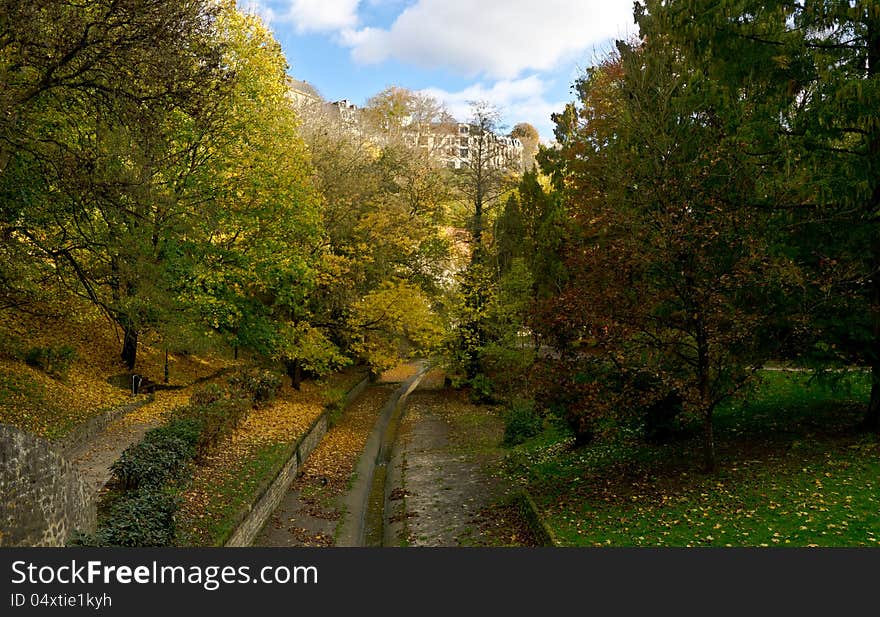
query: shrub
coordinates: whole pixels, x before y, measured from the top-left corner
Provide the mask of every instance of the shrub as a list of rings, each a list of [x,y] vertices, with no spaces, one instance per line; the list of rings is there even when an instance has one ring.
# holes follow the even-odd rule
[[[77,534],[69,541],[70,545],[104,547],[114,546],[127,547],[165,547],[174,545],[176,532],[174,517],[179,505],[178,498],[166,491],[150,486],[143,486],[137,490],[127,492],[112,505],[106,519],[94,534]]]
[[[76,350],[72,347],[67,345],[63,345],[59,347],[34,347],[28,350],[25,356],[25,360],[27,364],[41,370],[50,375],[57,377],[65,377],[76,357]]]
[[[328,413],[328,422],[331,427],[336,425],[339,421],[343,413],[345,405],[346,394],[345,390],[338,388],[333,388],[328,390],[325,396],[327,402],[325,406]]]
[[[233,388],[246,394],[254,404],[258,406],[273,401],[278,390],[282,383],[281,377],[275,373],[262,369],[252,369],[238,372],[229,378],[229,383]]]
[[[536,411],[534,401],[515,400],[508,409],[505,418],[504,444],[510,446],[519,444],[539,434],[543,427],[543,420]]]
[[[198,453],[203,454],[212,446],[216,444],[225,436],[232,432],[245,416],[249,408],[249,404],[245,399],[237,398],[222,398],[206,404],[191,404],[175,411],[175,416],[179,419],[197,423],[199,427],[196,449]]]
[[[470,384],[471,388],[470,397],[473,402],[477,404],[490,404],[494,402],[493,394],[494,390],[493,383],[490,378],[483,374],[478,374],[470,380]]]
[[[146,486],[159,487],[179,477],[188,462],[195,456],[196,448],[202,428],[198,422],[190,419],[178,419],[165,426],[147,432],[142,441],[127,448],[111,468],[114,477],[121,488],[132,489]]]
[[[194,391],[190,398],[190,403],[196,405],[207,405],[228,397],[227,391],[221,386],[217,384],[208,384]]]

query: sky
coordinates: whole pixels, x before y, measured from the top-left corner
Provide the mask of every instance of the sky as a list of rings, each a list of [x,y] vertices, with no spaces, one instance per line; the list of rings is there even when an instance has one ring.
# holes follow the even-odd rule
[[[537,128],[543,141],[552,139],[551,113],[561,110],[572,99],[571,86],[577,77],[613,49],[613,40],[636,34],[631,0],[238,0],[241,9],[261,15],[280,43],[290,66],[289,75],[312,84],[327,100],[345,99],[362,106],[369,97],[392,85],[426,93],[443,102],[458,120],[468,120],[469,101],[484,100],[499,106],[503,114],[502,124],[508,129],[518,122],[529,122]]]

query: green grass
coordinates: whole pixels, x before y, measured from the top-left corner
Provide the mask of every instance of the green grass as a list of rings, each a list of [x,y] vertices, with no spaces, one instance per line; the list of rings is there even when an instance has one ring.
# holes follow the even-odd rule
[[[867,375],[855,373],[842,376],[840,384],[814,382],[805,374],[765,372],[761,383],[741,400],[731,402],[718,409],[716,426],[718,471],[707,475],[699,470],[701,455],[697,426],[684,426],[685,439],[662,446],[644,445],[632,431],[576,451],[558,426],[512,451],[507,467],[526,483],[561,545],[586,546],[880,546],[880,448],[877,437],[855,431],[870,391]]]
[[[185,530],[180,542],[184,545],[209,546],[223,546],[229,539],[235,530],[243,514],[247,512],[254,498],[261,489],[272,481],[289,455],[289,447],[285,444],[272,444],[256,449],[245,459],[240,459],[232,473],[221,482],[210,487],[211,499],[205,503],[198,519],[187,521],[183,526]]]

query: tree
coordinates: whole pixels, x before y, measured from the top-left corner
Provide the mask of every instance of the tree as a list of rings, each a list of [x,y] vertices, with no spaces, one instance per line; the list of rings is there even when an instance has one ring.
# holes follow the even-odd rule
[[[396,317],[398,308],[391,307],[381,320],[373,309],[385,299],[395,299],[403,307],[421,306],[410,293],[414,285],[429,297],[437,293],[448,246],[438,227],[448,190],[436,158],[430,150],[418,147],[418,125],[432,131],[436,102],[395,87],[372,98],[361,122],[352,128],[317,110],[310,110],[301,129],[314,163],[317,186],[322,196],[321,213],[325,233],[320,244],[313,249],[317,257],[315,288],[308,301],[311,320],[340,351],[367,362],[378,370],[391,356],[397,341],[407,338],[413,323]]]
[[[254,15],[242,15],[230,2],[219,16],[216,33],[224,48],[224,64],[234,72],[227,95],[216,110],[222,119],[211,137],[211,156],[190,188],[201,200],[203,218],[189,239],[189,260],[178,291],[188,307],[208,326],[225,336],[231,345],[252,350],[261,357],[282,362],[297,389],[304,367],[321,373],[341,362],[338,352],[313,325],[308,301],[316,286],[316,271],[321,258],[314,251],[324,237],[320,217],[320,198],[313,181],[313,169],[305,143],[299,134],[300,122],[286,97],[287,65],[279,46],[263,23]]]
[[[500,111],[485,101],[476,101],[471,104],[471,116],[468,126],[468,162],[458,172],[456,186],[461,200],[469,210],[469,222],[468,227],[472,240],[472,260],[480,259],[483,253],[480,249],[482,244],[488,210],[494,207],[502,195],[512,187],[512,172],[517,169],[518,161],[513,160],[508,149],[504,148],[497,135],[499,129]]]
[[[769,352],[772,341],[761,338],[772,310],[770,289],[777,265],[763,235],[763,218],[746,206],[754,190],[751,164],[715,116],[721,111],[705,104],[712,99],[712,86],[658,39],[650,39],[641,47],[618,44],[619,56],[592,70],[576,84],[579,102],[556,118],[562,149],[551,159],[565,182],[568,209],[572,211],[575,237],[568,253],[569,280],[560,295],[545,302],[537,322],[568,346],[557,350],[573,372],[570,385],[580,396],[569,404],[572,422],[580,431],[590,433],[596,425],[583,419],[597,413],[616,413],[634,407],[645,409],[670,396],[680,399],[685,411],[701,420],[704,430],[704,462],[707,469],[715,467],[713,415],[718,404],[742,388]]]
[[[3,197],[2,236],[7,246],[22,245],[30,260],[48,262],[59,282],[72,292],[84,296],[107,314],[123,331],[122,358],[130,368],[135,366],[139,330],[161,320],[163,313],[174,310],[166,266],[170,239],[179,235],[193,204],[179,198],[199,146],[211,123],[212,98],[227,78],[212,31],[217,9],[212,2],[109,2],[93,0],[77,4],[63,2],[7,3],[0,25],[0,75],[5,87],[0,102],[0,193]]]
[[[759,162],[763,207],[775,211],[788,235],[783,240],[797,257],[805,280],[804,326],[809,330],[799,352],[821,363],[863,361],[872,367],[872,393],[864,424],[880,431],[880,239],[877,216],[880,211],[880,128],[875,117],[880,98],[880,11],[874,2],[725,3],[723,10],[708,2],[643,2],[637,14],[643,33],[669,38],[726,91],[726,99],[737,102],[735,119],[749,153]]]

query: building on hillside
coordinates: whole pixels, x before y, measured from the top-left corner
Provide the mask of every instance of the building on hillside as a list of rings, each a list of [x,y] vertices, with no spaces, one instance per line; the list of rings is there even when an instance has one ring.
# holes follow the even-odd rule
[[[292,102],[295,107],[300,108],[317,104],[323,104],[324,100],[315,87],[304,81],[288,78],[288,84],[287,97]]]
[[[346,125],[353,126],[361,124],[360,109],[345,98],[344,100],[335,101],[327,104],[327,110],[341,122]]]
[[[431,125],[429,130],[416,133],[412,132],[408,134],[409,142],[433,153],[443,165],[451,169],[461,169],[471,167],[477,164],[477,158],[483,156],[489,168],[500,169],[510,169],[522,171],[523,165],[523,145],[518,138],[487,133],[481,137],[478,126],[465,123],[438,123]]]
[[[474,166],[481,154],[489,168],[522,171],[524,166],[523,143],[517,138],[489,133],[481,137],[477,126],[453,121],[422,124],[410,122],[402,127],[401,135],[408,144],[425,150],[435,157],[440,165],[453,169],[461,169]],[[367,125],[361,109],[346,99],[328,103],[314,87],[306,82],[289,78],[288,83],[288,97],[296,108],[309,114],[317,113],[338,123],[348,131],[369,137],[375,143],[380,144],[392,138],[389,134],[383,135]]]

